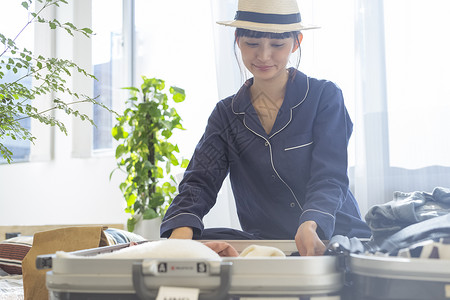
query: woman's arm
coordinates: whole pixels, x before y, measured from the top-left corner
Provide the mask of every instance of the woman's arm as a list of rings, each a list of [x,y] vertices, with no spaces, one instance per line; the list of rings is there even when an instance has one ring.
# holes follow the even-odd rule
[[[192,239],[193,237],[193,229],[190,227],[178,227],[173,230],[169,238],[170,239]]]
[[[184,174],[183,179],[179,186],[179,193],[173,200],[165,215],[161,227],[161,237],[181,237],[196,238],[200,237],[204,227],[202,220],[203,216],[215,205],[217,194],[227,174],[229,165],[228,161],[227,146],[227,127],[226,106],[221,102],[219,102],[209,118],[205,132],[197,145],[192,158]],[[181,230],[174,231],[179,228],[185,228]],[[184,227],[189,227],[190,231]]]
[[[300,218],[300,225],[307,221],[314,221],[322,232],[321,238],[326,239],[330,239],[335,229],[336,212],[340,210],[348,194],[347,159],[347,148],[352,129],[352,124],[346,109],[341,91],[337,86],[330,82],[326,82],[318,93],[319,101],[313,127],[314,148],[312,153],[311,164],[310,178],[306,188],[305,202],[303,206],[303,212]]]

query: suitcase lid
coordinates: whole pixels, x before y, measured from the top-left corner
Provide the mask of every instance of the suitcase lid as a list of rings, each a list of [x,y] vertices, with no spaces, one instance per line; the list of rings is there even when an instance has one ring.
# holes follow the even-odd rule
[[[432,259],[410,258],[394,257],[357,254],[350,254],[350,269],[353,274],[373,277],[402,279],[411,280],[450,282],[450,260],[444,259]]]

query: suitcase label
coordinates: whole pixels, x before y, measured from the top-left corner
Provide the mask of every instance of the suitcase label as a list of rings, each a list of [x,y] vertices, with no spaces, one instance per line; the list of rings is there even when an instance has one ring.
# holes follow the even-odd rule
[[[209,263],[204,262],[194,261],[189,262],[183,261],[153,261],[150,265],[144,266],[144,274],[151,274],[155,276],[208,276],[211,272]]]
[[[159,289],[158,294],[156,300],[198,300],[199,293],[199,289],[195,288],[185,288],[175,287],[161,286]]]

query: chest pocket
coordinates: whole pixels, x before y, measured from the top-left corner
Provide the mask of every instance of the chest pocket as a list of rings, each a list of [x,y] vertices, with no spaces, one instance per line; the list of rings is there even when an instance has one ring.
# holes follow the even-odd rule
[[[302,150],[307,150],[303,148],[306,148],[311,147],[313,144],[312,134],[313,133],[310,132],[295,136],[284,143],[284,151],[286,152]]]
[[[314,144],[312,132],[308,132],[302,134],[293,136],[288,140],[284,141],[282,152],[282,159],[280,163],[283,167],[283,169],[286,173],[285,178],[289,185],[295,188],[297,195],[302,195],[305,191],[305,187],[309,179],[312,159],[312,152],[314,148]]]

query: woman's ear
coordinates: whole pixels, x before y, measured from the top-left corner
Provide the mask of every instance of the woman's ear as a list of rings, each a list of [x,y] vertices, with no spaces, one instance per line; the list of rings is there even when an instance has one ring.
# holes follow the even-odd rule
[[[239,40],[239,36],[238,38],[237,34],[235,30],[235,42],[238,46],[240,49]]]
[[[299,33],[297,38],[298,39],[294,41],[294,46],[292,50],[292,53],[294,53],[299,47],[301,43],[303,38],[303,34],[301,33]]]

